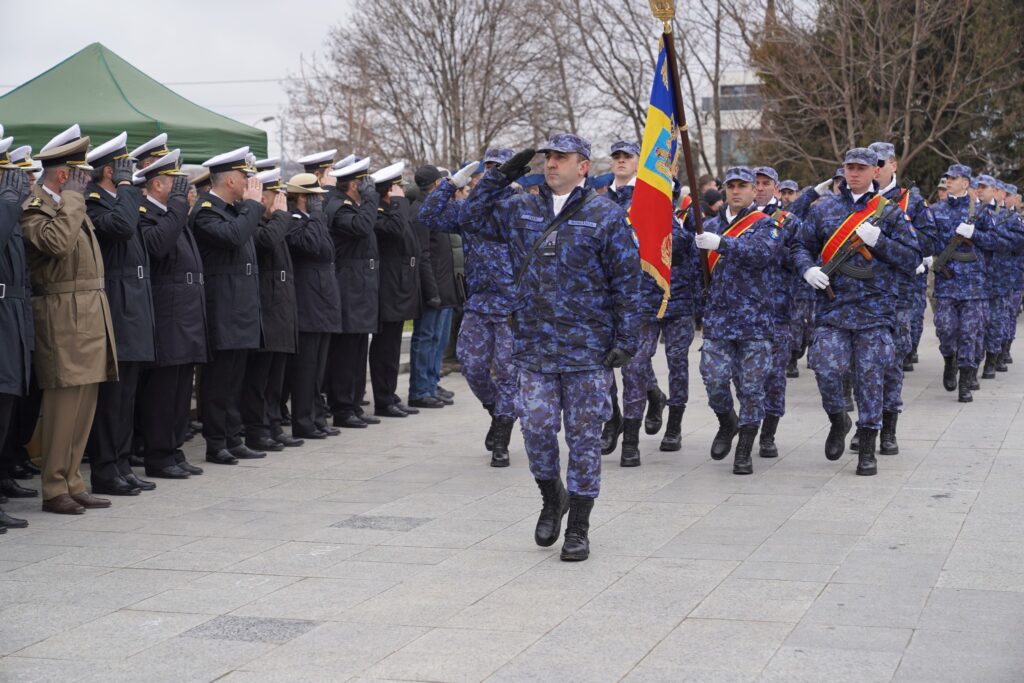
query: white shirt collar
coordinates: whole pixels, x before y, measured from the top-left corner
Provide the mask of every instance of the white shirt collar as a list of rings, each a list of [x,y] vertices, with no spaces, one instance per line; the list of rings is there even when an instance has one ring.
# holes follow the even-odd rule
[[[883,189],[878,193],[884,195],[897,186],[897,177],[895,173],[894,173],[890,183]]]
[[[570,192],[563,195],[552,194],[553,210],[555,216],[557,216],[561,211],[572,192],[570,189]],[[576,187],[580,187],[585,186],[586,178],[582,178]]]
[[[151,196],[147,194],[147,199],[162,210],[166,212],[168,207]]]
[[[59,206],[62,202],[62,198],[61,195],[53,191],[44,184],[40,183],[40,187],[53,198],[53,199]]]

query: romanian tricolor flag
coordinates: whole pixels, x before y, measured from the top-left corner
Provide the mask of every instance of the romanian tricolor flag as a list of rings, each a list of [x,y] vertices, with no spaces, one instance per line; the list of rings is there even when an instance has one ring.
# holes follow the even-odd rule
[[[659,319],[664,313],[670,294],[670,277],[672,260],[673,178],[672,169],[676,151],[677,119],[674,103],[672,77],[668,65],[665,45],[659,40],[660,48],[656,66],[642,143],[638,170],[629,217],[638,239],[642,269],[654,278],[663,291],[663,299],[658,315]]]

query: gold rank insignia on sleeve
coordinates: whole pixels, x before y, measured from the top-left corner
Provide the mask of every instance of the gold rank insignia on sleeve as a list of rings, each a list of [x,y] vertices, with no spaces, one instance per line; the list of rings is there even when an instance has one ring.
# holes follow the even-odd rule
[[[96,192],[93,192],[89,194],[89,198],[92,199],[99,199],[101,198],[100,194]]]
[[[140,206],[139,208],[139,212],[143,213],[147,213],[147,208],[144,206]]]
[[[212,208],[212,202],[208,201],[204,201],[201,205],[201,208]]]

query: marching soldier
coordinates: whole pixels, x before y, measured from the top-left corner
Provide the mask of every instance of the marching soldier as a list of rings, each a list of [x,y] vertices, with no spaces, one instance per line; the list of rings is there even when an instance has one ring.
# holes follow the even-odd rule
[[[99,383],[117,380],[117,360],[111,314],[104,289],[104,269],[101,251],[86,210],[84,192],[91,168],[85,160],[90,138],[81,136],[77,123],[50,141],[37,155],[44,168],[42,182],[34,186],[24,206],[21,221],[31,278],[35,341],[33,360],[36,380],[42,391],[42,484],[43,510],[61,514],[82,514],[86,508],[108,508],[111,501],[88,494],[79,470],[94,415]]]
[[[200,411],[206,443],[206,461],[217,464],[234,465],[240,459],[264,458],[266,453],[248,448],[241,440],[242,426],[240,404],[248,354],[259,347],[261,324],[258,285],[259,270],[253,241],[263,212],[261,183],[251,175],[251,167],[247,162],[248,146],[210,158],[203,165],[211,171],[212,190],[199,196],[189,216],[190,225],[202,256],[210,342],[210,360],[203,369],[203,389],[200,395]]]
[[[711,456],[715,461],[725,458],[732,448],[732,438],[739,433],[734,459],[733,474],[752,474],[752,445],[764,416],[765,383],[770,366],[773,329],[772,290],[780,286],[778,273],[783,245],[783,233],[770,216],[756,209],[755,173],[747,167],[732,167],[725,174],[726,206],[705,224],[705,232],[695,236],[696,246],[709,251],[708,258],[712,278],[704,311],[704,326],[700,370],[707,390],[710,406],[718,418],[719,428],[711,447]],[[731,383],[735,384],[740,409],[738,417],[733,407]]]
[[[123,133],[88,153],[87,161],[93,167],[92,180],[85,190],[87,213],[94,227],[104,259],[106,292],[111,311],[118,356],[118,381],[100,384],[95,417],[88,445],[93,492],[111,495],[138,495],[141,490],[153,490],[156,484],[139,479],[133,472],[128,460],[132,452],[137,389],[142,367],[154,360],[154,326],[149,259],[138,229],[143,190],[132,185],[133,164],[126,148],[127,133]]]
[[[809,351],[809,363],[815,372],[822,403],[832,425],[824,447],[827,459],[835,460],[842,456],[851,422],[845,411],[843,380],[852,371],[859,413],[857,422],[859,448],[857,474],[865,476],[876,475],[875,444],[882,420],[884,373],[895,361],[891,330],[895,325],[895,310],[898,287],[893,271],[912,274],[922,260],[915,231],[901,210],[876,193],[875,181],[879,174],[878,155],[866,148],[853,148],[844,157],[844,183],[837,194],[824,197],[812,207],[791,252],[799,270],[810,285],[820,290],[817,302],[815,339]],[[822,267],[838,268],[831,276]]]
[[[155,328],[154,343],[155,361],[144,375],[139,392],[139,423],[144,449],[143,454],[146,476],[157,478],[183,479],[204,473],[202,469],[188,462],[181,448],[190,423],[194,365],[207,362],[207,328],[202,260],[188,220],[187,194],[190,188],[189,177],[178,169],[180,150],[174,150],[152,161],[146,168],[137,170],[132,181],[145,187],[146,199],[139,208],[139,230],[150,259]]]

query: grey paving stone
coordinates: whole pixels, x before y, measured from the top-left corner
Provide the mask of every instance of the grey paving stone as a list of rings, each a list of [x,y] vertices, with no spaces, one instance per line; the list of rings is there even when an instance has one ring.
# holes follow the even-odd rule
[[[317,621],[255,617],[246,617],[226,615],[214,618],[203,624],[184,633],[184,635],[191,638],[239,641],[285,643],[317,627]]]
[[[347,519],[336,522],[330,526],[338,528],[372,529],[390,531],[409,531],[429,522],[432,518],[401,517],[397,516],[355,515]]]
[[[915,628],[931,589],[927,587],[911,586],[880,586],[857,584],[829,584],[816,599],[804,618],[807,622],[831,625],[862,626],[873,626],[893,628]]]
[[[786,683],[798,682],[815,683],[822,681],[839,681],[850,683],[889,682],[900,662],[900,654],[889,652],[874,652],[853,650],[782,646],[760,676],[759,681]]]
[[[381,661],[365,672],[374,678],[415,679],[431,681],[475,682],[486,678],[497,669],[538,639],[539,634],[515,632],[495,632],[483,630],[434,629]]]
[[[1024,593],[942,588],[936,588],[931,592],[917,628],[937,630],[1006,633],[1019,629],[1024,622]]]
[[[935,681],[984,681],[988,683],[1018,683],[1021,679],[1021,672],[1024,668],[1024,653],[1019,646],[1019,633],[1007,633],[916,630],[895,674],[894,680],[901,683],[920,683]]]
[[[718,619],[732,619],[756,621],[798,622],[825,586],[822,582],[811,582],[729,578],[713,591],[691,614],[695,618]]]

